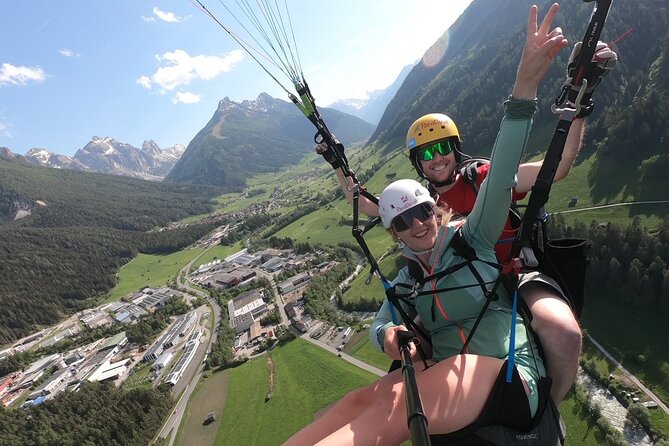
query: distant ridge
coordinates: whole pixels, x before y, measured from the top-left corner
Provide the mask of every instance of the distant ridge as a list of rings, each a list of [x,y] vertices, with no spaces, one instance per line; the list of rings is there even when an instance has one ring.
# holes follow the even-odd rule
[[[166,182],[180,182],[221,186],[231,190],[238,190],[244,187],[248,177],[265,172],[274,172],[289,164],[296,163],[313,148],[314,127],[292,103],[274,98],[263,92],[253,101],[247,100],[237,103],[226,97],[219,102],[217,109],[208,123],[192,140],[183,155],[166,178]],[[373,131],[373,126],[363,120],[332,109],[323,108],[319,110],[331,131],[346,145],[355,142],[364,142]]]
[[[394,82],[387,88],[370,92],[367,99],[347,99],[339,100],[327,106],[356,117],[375,125],[378,123],[388,104],[392,99],[404,81],[414,65],[407,65],[401,71]]]
[[[73,157],[56,154],[44,149],[38,148],[29,149],[24,158],[32,164],[61,169],[67,169],[96,172],[127,176],[150,180],[159,181],[163,179],[176,163],[185,150],[185,146],[179,144],[162,150],[153,140],[144,141],[141,150],[127,143],[121,143],[110,137],[93,137],[91,141],[77,151]]]

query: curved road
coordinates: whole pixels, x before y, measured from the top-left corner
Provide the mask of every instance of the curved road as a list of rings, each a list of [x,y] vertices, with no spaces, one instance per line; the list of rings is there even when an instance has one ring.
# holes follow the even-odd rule
[[[168,418],[164,424],[158,435],[159,438],[167,438],[167,446],[172,446],[176,437],[176,434],[186,409],[187,404],[194,389],[201,378],[203,373],[204,367],[203,358],[197,362],[194,358],[193,362],[198,364],[195,374],[186,385],[179,399],[176,404],[173,412]],[[218,334],[217,328],[220,320],[220,308],[217,302],[206,293],[191,287],[187,278],[189,270],[193,263],[200,256],[197,256],[186,265],[177,275],[176,281],[178,286],[186,289],[188,293],[206,299],[213,310],[213,320],[214,332],[210,333],[208,343],[206,348],[206,352],[211,351],[211,347]],[[183,379],[188,379],[185,375]]]

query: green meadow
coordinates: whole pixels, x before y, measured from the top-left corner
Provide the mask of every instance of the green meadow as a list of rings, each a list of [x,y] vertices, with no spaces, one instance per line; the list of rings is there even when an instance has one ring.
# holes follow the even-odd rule
[[[227,257],[239,251],[243,248],[242,242],[238,242],[231,246],[216,245],[208,249],[199,256],[194,262],[190,270],[195,270],[200,266],[213,261],[217,259],[223,260]]]
[[[212,427],[219,427],[213,444],[217,446],[247,444],[272,446],[280,444],[301,428],[312,421],[316,412],[330,405],[351,390],[372,382],[378,378],[301,339],[297,339],[284,346],[274,349],[271,354],[275,372],[276,383],[272,397],[266,402],[266,397],[269,390],[269,368],[267,355],[260,356],[239,367],[215,373],[198,386],[188,406],[186,416],[179,430],[178,445],[209,444],[213,436]],[[567,426],[567,445],[598,446],[603,438],[586,406],[577,400],[571,393],[559,408]],[[363,360],[369,357],[363,351],[371,346],[366,342],[359,342],[349,352]],[[203,419],[209,411],[217,411],[217,420],[211,425],[203,425]],[[390,363],[386,357],[376,366],[386,369]]]
[[[635,215],[640,218],[643,225],[649,228],[657,227],[663,216],[669,214],[669,203],[661,204],[640,204],[586,209],[592,207],[627,202],[655,200],[663,198],[659,189],[657,193],[640,191],[634,187],[631,177],[632,186],[627,187],[620,184],[622,179],[630,177],[630,172],[617,167],[611,166],[612,171],[608,172],[609,184],[604,181],[593,183],[592,174],[593,166],[599,161],[596,154],[583,160],[572,168],[568,176],[552,186],[551,190],[550,199],[546,208],[549,213],[562,213],[566,221],[571,222],[578,220],[587,224],[594,220],[598,222],[611,222],[626,226]],[[573,197],[578,197],[578,203],[573,207],[567,206]],[[644,188],[652,188],[648,185],[644,184]]]
[[[591,336],[657,395],[665,401],[669,401],[669,346],[666,335],[666,322],[669,317],[669,309],[656,307],[648,308],[640,308],[609,300],[604,297],[586,299],[583,314],[583,325],[588,331]]]
[[[344,349],[346,353],[366,363],[383,370],[388,370],[390,366],[391,362],[387,355],[379,351],[373,346],[369,340],[369,330],[365,329],[355,333],[348,342]]]
[[[572,446],[600,446],[603,442],[604,435],[600,429],[596,426],[596,419],[590,412],[588,406],[576,399],[573,393],[569,393],[560,405],[559,410],[564,422],[566,426],[567,434],[565,444]]]
[[[302,427],[313,421],[315,413],[340,398],[351,390],[373,382],[377,377],[352,365],[302,339],[296,339],[288,344],[273,350],[271,354],[275,372],[275,385],[272,397],[266,401],[269,390],[269,377],[268,356],[264,355],[226,372],[230,374],[223,418],[214,444],[218,446],[227,445],[279,445]]]
[[[117,301],[126,295],[137,291],[147,286],[152,287],[159,287],[164,285],[169,281],[176,278],[177,273],[193,259],[202,253],[205,249],[193,249],[191,250],[184,250],[165,255],[140,254],[127,264],[122,267],[118,274],[118,281],[116,286],[111,292],[108,298],[109,301]]]
[[[213,445],[225,410],[228,391],[229,371],[222,371],[213,374],[198,383],[189,400],[181,423],[178,430],[174,444],[178,446],[203,445]],[[215,414],[214,422],[205,423],[204,421],[211,412]]]

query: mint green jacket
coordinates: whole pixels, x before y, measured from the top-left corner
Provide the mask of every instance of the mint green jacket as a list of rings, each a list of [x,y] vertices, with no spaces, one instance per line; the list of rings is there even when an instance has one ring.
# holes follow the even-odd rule
[[[491,156],[491,169],[478,194],[474,208],[461,228],[465,240],[476,251],[478,259],[497,263],[494,247],[507,219],[513,188],[516,184],[516,172],[531,129],[532,117],[536,109],[536,102],[510,100],[505,102],[505,113]],[[408,314],[417,314],[431,338],[433,359],[437,361],[460,353],[466,339],[486,300],[478,281],[469,269],[465,267],[439,280],[426,283],[420,291],[432,291],[415,299],[415,309],[404,305]],[[468,347],[467,353],[506,359],[508,355],[512,314],[512,297],[501,284],[496,291],[500,298],[489,306]],[[545,376],[545,371],[536,347],[528,336],[521,317],[516,320],[516,350],[515,361],[520,372],[532,389],[538,376]],[[427,269],[423,267],[424,278],[454,265],[461,263],[463,259],[455,254],[449,244],[457,229],[450,225],[440,227]],[[383,350],[383,341],[387,327],[402,324],[401,320],[394,322],[390,304],[386,298],[371,326],[370,340],[379,350]],[[499,275],[499,269],[479,261],[474,260],[473,264],[490,289]],[[414,280],[405,266],[392,283],[414,284]],[[405,248],[402,256],[418,261],[409,249]],[[446,292],[434,292],[444,288],[462,287],[466,285],[472,286]]]

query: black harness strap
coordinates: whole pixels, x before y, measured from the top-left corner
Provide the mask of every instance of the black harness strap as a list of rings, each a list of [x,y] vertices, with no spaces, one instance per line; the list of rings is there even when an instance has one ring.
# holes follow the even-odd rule
[[[550,191],[564,148],[571,125],[580,110],[580,105],[577,100],[575,107],[556,108],[565,104],[569,87],[565,85],[560,95],[556,98],[554,111],[561,112],[560,118],[534,185],[522,220],[519,238],[512,251],[512,256],[521,258],[527,267],[537,267],[539,263],[533,251],[533,235],[538,229],[538,224],[545,214],[543,208],[548,200]],[[584,91],[594,71],[594,66],[592,61],[612,0],[594,0],[596,4],[584,37],[580,53],[576,65],[574,78],[572,84]],[[583,0],[589,3],[593,0]]]
[[[406,313],[400,304],[400,300],[409,306],[414,306],[416,297],[438,293],[442,293],[472,287],[480,287],[486,300],[461,350],[461,354],[465,352],[472,338],[491,302],[499,299],[497,292],[499,285],[504,283],[505,277],[509,272],[502,268],[499,264],[478,259],[475,251],[466,241],[459,228],[455,233],[449,244],[456,255],[466,260],[427,277],[423,277],[423,271],[416,261],[409,259],[408,269],[410,274],[415,281],[413,285],[409,284],[399,283],[386,290],[386,294],[389,300],[398,310],[407,324],[415,325]],[[427,283],[431,281],[437,281],[465,267],[467,267],[476,279],[478,283],[452,287],[448,287],[425,291],[419,291]],[[495,281],[489,282],[485,281],[472,263],[478,261],[500,269],[500,273]],[[399,293],[398,287],[406,288],[409,292]],[[434,300],[432,306],[432,318],[435,319]],[[491,289],[486,288],[489,284],[493,284]],[[423,333],[419,330],[418,332],[427,339]]]

